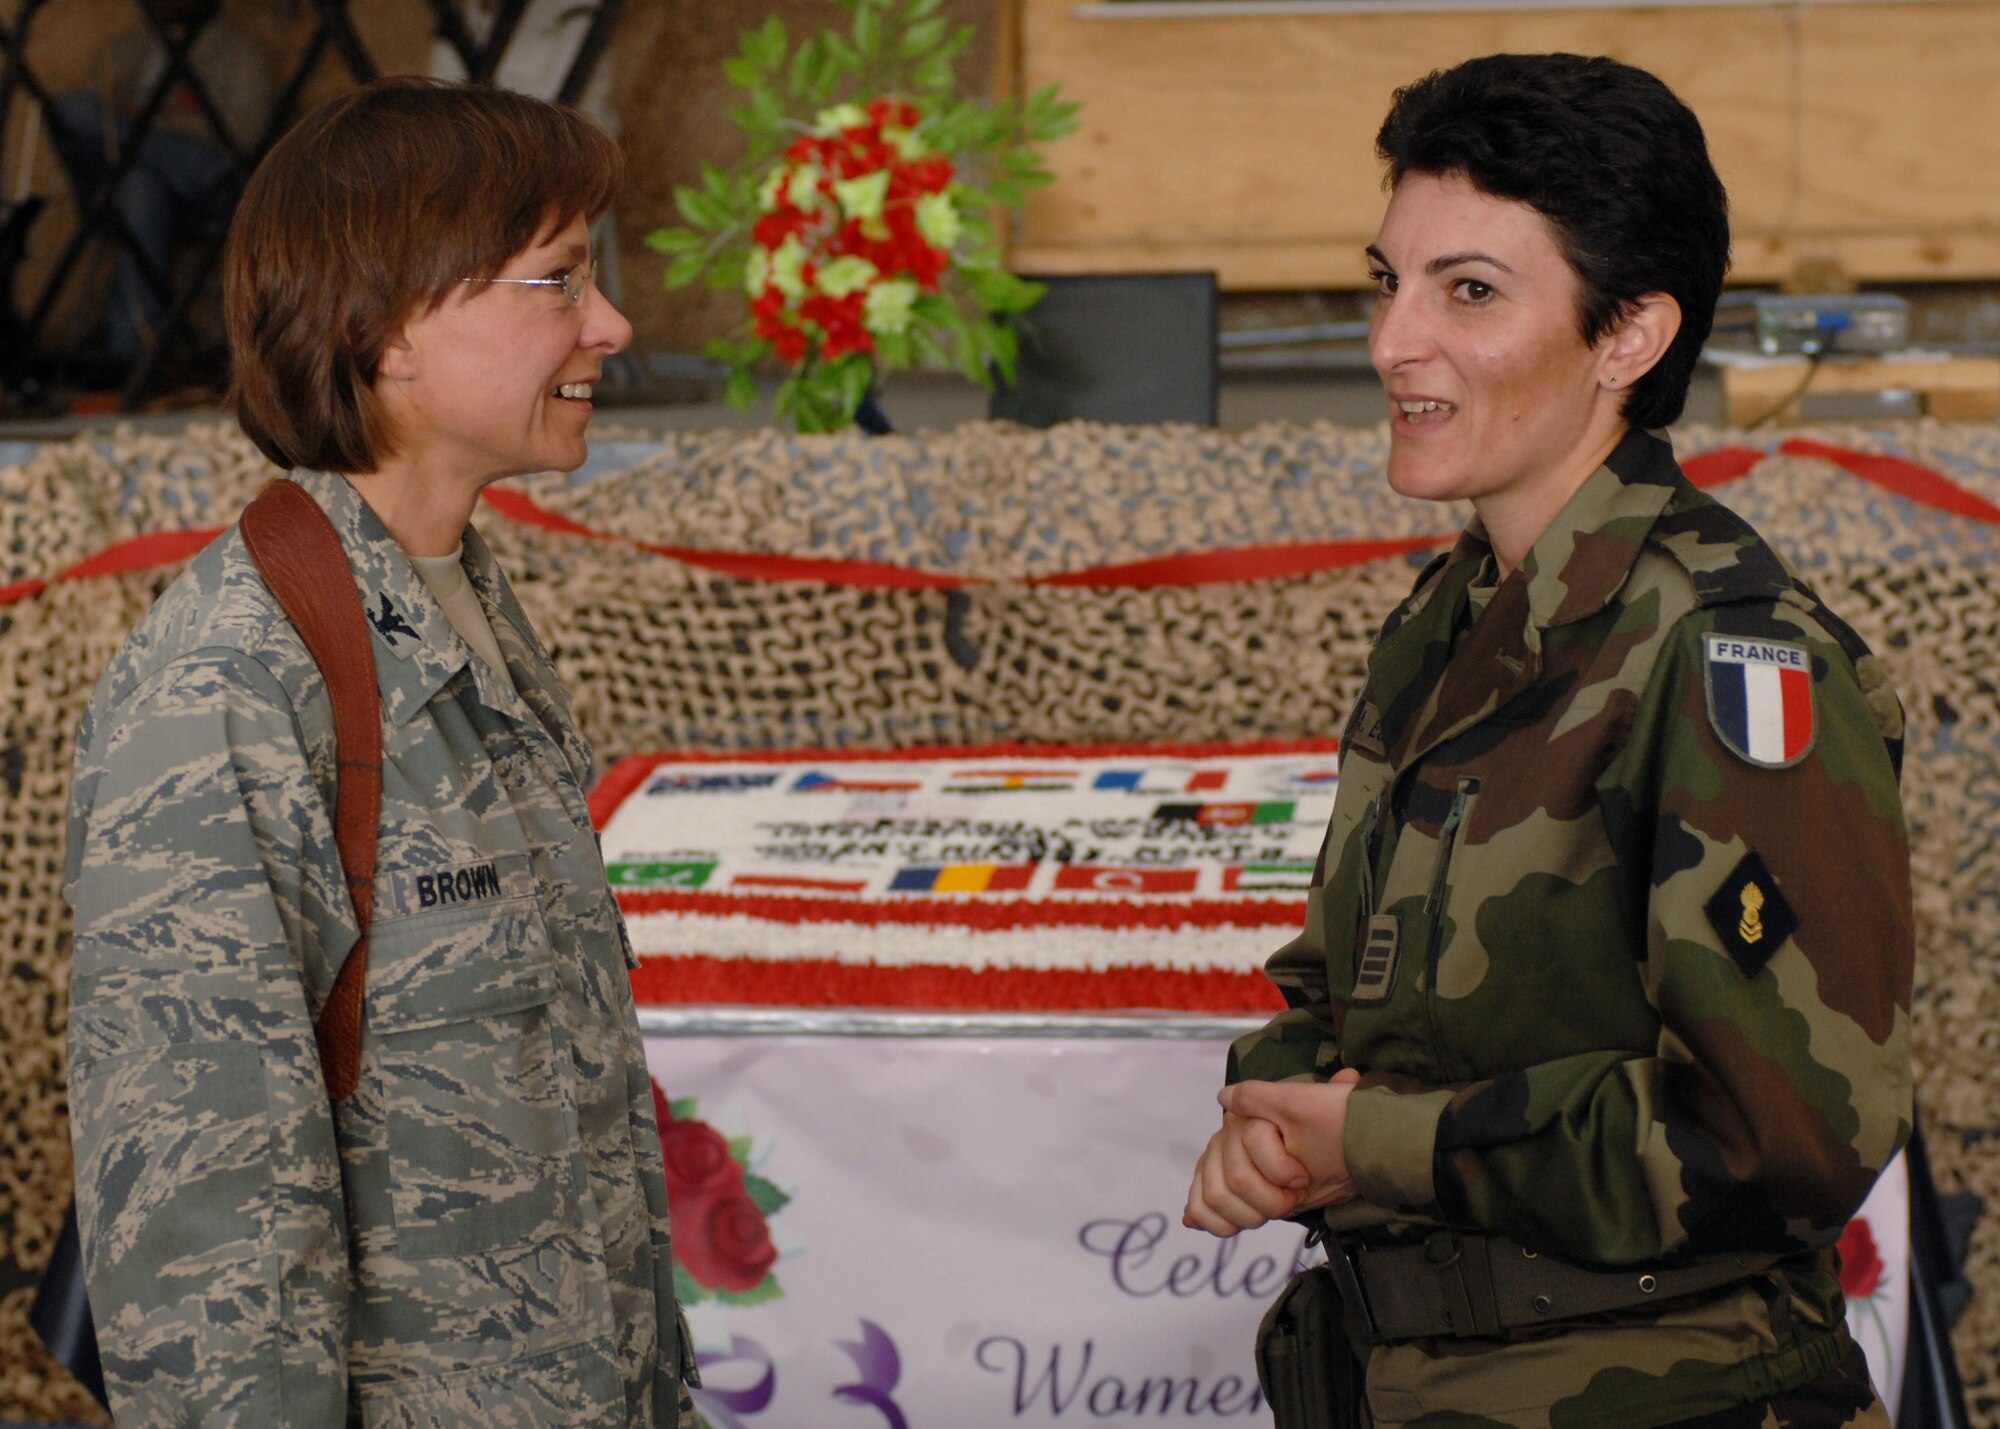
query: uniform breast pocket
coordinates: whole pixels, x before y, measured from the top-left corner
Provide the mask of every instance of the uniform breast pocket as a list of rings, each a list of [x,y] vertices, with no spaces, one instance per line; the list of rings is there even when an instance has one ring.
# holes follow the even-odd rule
[[[570,1166],[574,1120],[559,1063],[551,1005],[558,991],[548,935],[537,900],[526,896],[380,920],[371,931],[368,1014],[390,1157],[389,1196],[399,1254],[411,1259],[474,1254],[546,1239],[576,1224]]]

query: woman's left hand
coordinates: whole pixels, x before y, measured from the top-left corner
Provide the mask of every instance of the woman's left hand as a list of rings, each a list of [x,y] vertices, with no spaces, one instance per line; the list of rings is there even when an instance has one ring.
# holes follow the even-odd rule
[[[1287,1153],[1305,1167],[1309,1180],[1292,1211],[1315,1209],[1357,1198],[1358,1190],[1349,1175],[1344,1152],[1344,1131],[1348,1099],[1361,1074],[1354,1068],[1342,1068],[1326,1083],[1246,1081],[1224,1087],[1217,1096],[1224,1113],[1268,1123],[1275,1128]]]
[[[1357,1190],[1347,1176],[1341,1148],[1347,1096],[1360,1074],[1345,1068],[1328,1083],[1243,1082],[1223,1089],[1217,1098],[1224,1111],[1223,1126],[1211,1139],[1195,1169],[1182,1223],[1224,1238],[1260,1226],[1271,1219],[1355,1198]]]

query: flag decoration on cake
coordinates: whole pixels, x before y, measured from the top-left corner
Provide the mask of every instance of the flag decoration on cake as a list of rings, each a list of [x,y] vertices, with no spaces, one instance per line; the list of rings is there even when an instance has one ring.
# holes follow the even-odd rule
[[[1086,1009],[1135,1006],[1236,1012],[1273,1007],[1277,997],[1259,970],[1266,955],[1296,934],[1337,787],[1337,748],[1327,740],[1203,746],[956,748],[891,752],[819,751],[746,755],[646,754],[619,762],[592,796],[608,874],[640,960],[634,988],[641,1001]]]

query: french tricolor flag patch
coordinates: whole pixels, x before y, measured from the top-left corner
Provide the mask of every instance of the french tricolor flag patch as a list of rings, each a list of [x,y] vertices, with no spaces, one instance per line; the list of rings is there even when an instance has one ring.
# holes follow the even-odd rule
[[[1717,735],[1732,752],[1756,766],[1785,768],[1802,760],[1812,747],[1815,727],[1812,690],[1812,656],[1801,646],[1746,637],[1706,634],[1704,679],[1709,716]]]

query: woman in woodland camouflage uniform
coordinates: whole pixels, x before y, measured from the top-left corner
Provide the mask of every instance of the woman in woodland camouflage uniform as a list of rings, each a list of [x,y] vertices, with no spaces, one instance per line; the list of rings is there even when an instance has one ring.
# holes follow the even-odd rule
[[[1875,658],[1744,522],[1687,483],[1659,429],[1678,417],[1727,264],[1726,202],[1694,115],[1651,75],[1605,58],[1488,56],[1433,75],[1399,93],[1377,139],[1393,192],[1370,258],[1378,288],[1370,351],[1391,405],[1390,485],[1407,496],[1471,502],[1475,519],[1384,625],[1344,741],[1341,784],[1303,934],[1267,964],[1291,1008],[1232,1049],[1222,1126],[1198,1162],[1186,1217],[1219,1236],[1289,1215],[1329,1231],[1330,1270],[1374,1425],[1614,1426],[1884,1423],[1860,1352],[1846,1331],[1832,1245],[1909,1130],[1908,1015],[1913,949],[1907,850],[1897,790],[1902,714]]]
[[[247,433],[327,515],[348,558],[315,577],[355,583],[370,623],[383,741],[382,798],[357,1083],[330,1105],[313,1023],[358,935],[330,822],[336,758],[327,684],[234,530],[201,554],[132,634],[97,690],[80,737],[67,855],[76,929],[69,1046],[80,1222],[107,1383],[120,1425],[367,1426],[666,1426],[693,1421],[681,1381],[692,1354],[675,1315],[661,1149],[627,974],[629,951],[585,808],[591,759],[550,661],[470,518],[483,486],[504,475],[581,465],[593,383],[632,330],[594,284],[587,224],[610,205],[623,169],[615,145],[576,112],[505,92],[402,78],[369,85],[300,123],[257,170],[236,214],[224,276],[239,417]]]

